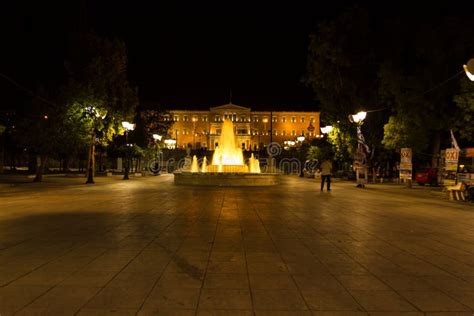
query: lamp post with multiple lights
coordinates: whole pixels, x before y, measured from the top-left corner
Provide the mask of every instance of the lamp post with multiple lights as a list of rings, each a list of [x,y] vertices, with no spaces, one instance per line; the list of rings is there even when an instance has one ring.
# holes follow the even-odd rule
[[[356,170],[356,175],[357,187],[363,188],[368,181],[368,172],[366,162],[366,154],[364,151],[364,146],[367,152],[369,152],[369,149],[365,142],[361,129],[367,114],[365,111],[361,111],[353,115],[349,115],[350,122],[355,123],[357,127],[357,149],[354,161],[354,166]],[[362,171],[364,174],[364,179],[359,178]]]
[[[297,141],[299,145],[299,152],[301,160],[300,173],[299,177],[304,177],[304,172],[303,167],[305,158],[304,155],[304,151],[303,144],[306,138],[303,134],[297,137]]]
[[[129,155],[128,132],[134,130],[135,126],[135,125],[126,121],[123,122],[122,121],[122,126],[123,126],[125,130],[126,144],[126,165],[123,180],[128,180],[129,178],[130,160]]]

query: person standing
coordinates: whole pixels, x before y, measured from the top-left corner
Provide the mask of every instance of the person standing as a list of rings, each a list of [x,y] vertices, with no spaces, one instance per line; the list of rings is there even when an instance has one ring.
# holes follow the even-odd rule
[[[323,192],[325,180],[327,184],[327,190],[328,192],[331,191],[330,189],[331,175],[332,167],[332,163],[330,160],[326,160],[322,163],[321,168],[321,192],[322,190]]]

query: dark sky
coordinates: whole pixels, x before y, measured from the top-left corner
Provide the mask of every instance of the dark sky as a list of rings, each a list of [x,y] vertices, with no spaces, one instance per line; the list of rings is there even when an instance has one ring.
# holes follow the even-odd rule
[[[398,2],[373,4],[369,1],[314,1],[310,4],[293,4],[289,0],[282,5],[272,4],[246,4],[236,1],[218,5],[195,1],[193,5],[178,1],[179,7],[166,7],[155,1],[84,1],[72,0],[59,4],[46,4],[42,1],[29,1],[5,5],[2,9],[2,27],[3,39],[1,72],[30,88],[61,73],[66,33],[80,29],[81,21],[101,34],[119,38],[126,43],[129,53],[129,76],[132,84],[138,87],[141,102],[153,102],[172,107],[204,109],[229,102],[229,89],[233,89],[233,103],[260,109],[301,109],[318,110],[311,91],[300,82],[305,71],[308,36],[320,20],[331,17],[343,9],[356,3],[382,15],[413,14],[443,14],[448,7],[453,11],[461,9],[448,3],[435,7],[421,4],[416,9],[412,4],[402,5]],[[15,103],[18,95],[23,93],[0,77],[0,92],[9,96],[8,102]]]

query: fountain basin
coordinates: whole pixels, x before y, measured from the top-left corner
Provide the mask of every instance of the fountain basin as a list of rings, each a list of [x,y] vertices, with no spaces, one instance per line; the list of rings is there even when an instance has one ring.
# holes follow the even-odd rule
[[[183,171],[174,172],[174,183],[180,185],[207,186],[221,186],[225,187],[236,186],[248,187],[257,186],[271,186],[279,184],[279,178],[280,174],[276,173],[214,173],[210,172],[202,173],[195,173]]]

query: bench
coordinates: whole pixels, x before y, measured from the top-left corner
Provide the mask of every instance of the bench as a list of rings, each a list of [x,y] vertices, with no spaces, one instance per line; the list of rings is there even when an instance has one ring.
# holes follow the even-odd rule
[[[449,199],[452,200],[460,200],[465,201],[465,197],[466,185],[463,183],[458,183],[457,185],[451,186],[447,186],[446,188],[449,194]]]

